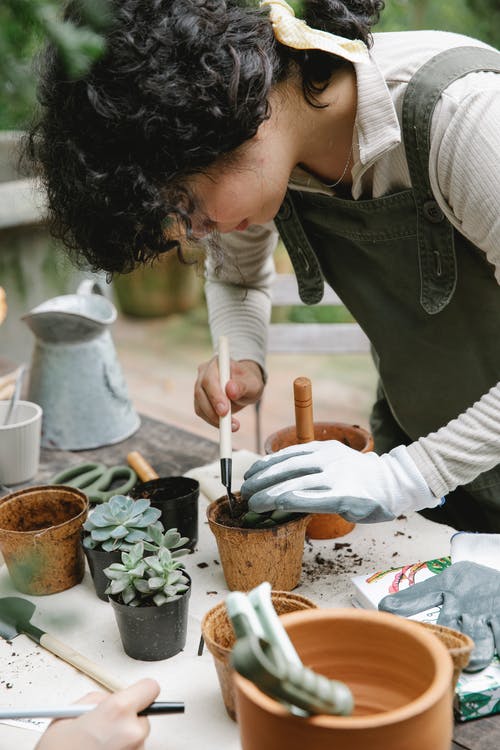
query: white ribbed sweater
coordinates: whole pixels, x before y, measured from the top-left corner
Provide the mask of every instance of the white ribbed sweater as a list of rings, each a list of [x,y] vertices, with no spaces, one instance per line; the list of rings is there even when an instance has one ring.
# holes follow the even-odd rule
[[[494,266],[496,279],[500,284],[500,75],[490,72],[469,74],[448,86],[437,105],[432,121],[429,172],[435,198],[451,223],[485,253],[487,260]],[[375,34],[370,64],[357,65],[358,104],[355,128],[352,197],[356,199],[370,191],[374,198],[411,187],[398,118],[407,84],[414,72],[431,57],[447,48],[465,45],[487,46],[475,40],[445,32],[424,31]],[[273,254],[279,238],[273,223],[263,226],[253,226],[242,232],[223,235],[221,239],[225,254],[224,268],[217,276],[208,257],[206,292],[213,341],[223,334],[230,336],[233,358],[254,360],[265,370],[266,335],[271,308],[269,289],[274,273]],[[411,444],[408,450],[436,497],[444,495],[500,462],[500,385],[496,385],[467,411],[437,431]],[[330,189],[311,175],[297,168],[290,178],[290,188],[331,193]]]

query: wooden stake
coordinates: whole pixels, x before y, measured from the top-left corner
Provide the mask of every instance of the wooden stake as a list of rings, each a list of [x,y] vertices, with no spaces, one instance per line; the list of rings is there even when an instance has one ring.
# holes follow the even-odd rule
[[[304,443],[314,441],[314,429],[312,399],[312,390],[311,381],[305,377],[299,377],[294,380],[293,386],[294,392],[295,415],[297,443]]]

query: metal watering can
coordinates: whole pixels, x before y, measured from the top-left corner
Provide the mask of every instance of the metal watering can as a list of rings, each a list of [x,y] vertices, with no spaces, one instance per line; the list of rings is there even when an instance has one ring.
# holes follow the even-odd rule
[[[117,443],[127,438],[139,428],[140,421],[131,404],[109,329],[117,316],[116,308],[103,294],[98,282],[86,278],[79,286],[76,293],[54,297],[37,306],[22,318],[34,333],[36,340],[32,358],[28,398],[43,408],[42,446],[53,449],[82,450]]]

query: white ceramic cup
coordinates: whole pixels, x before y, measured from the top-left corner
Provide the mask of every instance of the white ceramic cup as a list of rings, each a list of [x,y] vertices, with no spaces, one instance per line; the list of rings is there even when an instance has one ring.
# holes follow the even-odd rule
[[[8,425],[4,425],[5,420],[9,406],[9,400],[0,402],[0,484],[10,486],[29,481],[36,475],[39,466],[42,417],[42,410],[39,405],[28,401],[18,401],[15,406]]]

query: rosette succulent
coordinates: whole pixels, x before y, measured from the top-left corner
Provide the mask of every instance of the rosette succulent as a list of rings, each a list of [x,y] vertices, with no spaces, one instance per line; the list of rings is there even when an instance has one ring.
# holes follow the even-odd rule
[[[177,549],[173,551],[166,545],[173,541],[177,543],[185,541],[175,529],[170,529],[163,536],[162,544],[156,547],[156,554],[145,556],[145,544],[141,542],[135,544],[129,552],[122,552],[122,563],[114,563],[104,570],[105,575],[110,579],[110,583],[105,593],[119,598],[122,603],[134,607],[149,605],[160,606],[168,601],[173,601],[178,598],[189,589],[190,581],[183,571],[183,563],[178,560],[181,555],[189,553],[189,550]]]
[[[116,495],[95,508],[84,523],[83,528],[86,533],[83,540],[83,545],[89,549],[101,549],[106,551],[121,550],[128,551],[138,542],[149,544],[152,538],[151,534],[157,532],[161,535],[163,531],[163,526],[159,520],[162,511],[151,507],[149,499],[134,499],[123,495]],[[157,548],[153,545],[148,547],[152,550]]]

